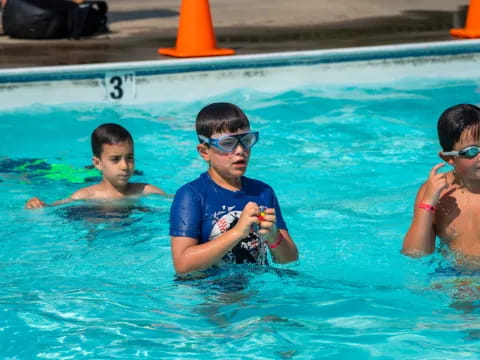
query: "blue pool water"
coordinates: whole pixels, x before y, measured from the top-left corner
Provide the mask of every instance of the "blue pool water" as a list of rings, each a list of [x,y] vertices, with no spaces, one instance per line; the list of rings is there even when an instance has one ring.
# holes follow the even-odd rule
[[[414,260],[400,255],[402,238],[409,225],[415,193],[433,165],[439,162],[435,123],[440,113],[451,104],[479,102],[480,78],[466,80],[418,79],[403,83],[297,88],[281,93],[258,93],[253,90],[233,91],[214,98],[204,98],[192,103],[158,103],[139,107],[84,104],[54,107],[37,105],[0,113],[1,153],[0,198],[0,359],[413,359],[477,359],[479,354],[478,289],[480,277],[474,274],[459,274],[449,270],[449,262],[438,255]],[[90,163],[89,135],[92,129],[104,122],[118,122],[130,129],[136,141],[137,168],[144,173],[134,180],[153,183],[172,194],[182,184],[197,177],[207,167],[196,153],[193,120],[199,109],[207,103],[220,100],[233,102],[243,107],[262,137],[254,150],[247,175],[270,183],[276,191],[287,223],[300,252],[300,260],[292,265],[264,267],[246,266],[225,267],[221,273],[191,281],[175,281],[170,254],[168,231],[169,198],[147,197],[128,210],[102,212],[82,204],[31,211],[22,208],[28,198],[36,195],[49,202],[67,196],[83,185],[73,174],[84,174],[87,181],[96,180],[83,168]],[[42,159],[29,169],[14,167],[24,159]],[[54,178],[48,164],[62,167],[61,174]]]

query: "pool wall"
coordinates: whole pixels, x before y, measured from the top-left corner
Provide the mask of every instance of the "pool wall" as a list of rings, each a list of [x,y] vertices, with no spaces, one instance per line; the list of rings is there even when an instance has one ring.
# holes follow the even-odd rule
[[[0,94],[3,108],[15,108],[39,103],[49,105],[82,102],[115,102],[125,104],[138,104],[162,101],[191,101],[203,97],[215,96],[236,89],[246,88],[258,91],[279,91],[312,84],[354,84],[377,83],[419,77],[441,77],[470,78],[472,68],[477,67],[480,59],[480,40],[460,40],[453,41],[312,51],[277,53],[272,54],[178,60],[164,60],[144,62],[111,63],[103,64],[29,68],[0,70]]]

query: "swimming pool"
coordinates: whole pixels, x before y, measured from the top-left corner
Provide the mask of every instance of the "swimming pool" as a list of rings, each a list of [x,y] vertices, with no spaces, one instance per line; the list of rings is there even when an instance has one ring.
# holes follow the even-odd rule
[[[478,275],[449,272],[449,263],[436,255],[418,261],[401,256],[398,250],[409,223],[415,192],[437,161],[436,119],[446,106],[462,102],[479,103],[480,77],[477,52],[454,49],[451,53],[407,57],[369,57],[358,50],[356,60],[326,62],[308,53],[291,63],[296,56],[271,59],[272,67],[249,67],[240,60],[230,67],[219,60],[211,74],[187,71],[148,70],[152,77],[169,76],[176,90],[194,85],[195,92],[183,91],[176,98],[165,89],[158,89],[156,101],[148,90],[160,85],[146,74],[136,77],[135,87],[128,87],[130,100],[95,101],[93,92],[105,94],[96,79],[109,79],[101,73],[56,74],[66,87],[43,103],[42,84],[55,82],[43,69],[36,74],[0,74],[1,94],[34,94],[33,105],[11,95],[0,115],[2,147],[0,170],[0,217],[4,224],[0,230],[0,353],[4,359],[188,359],[210,358],[221,359],[374,359],[477,359],[478,350]],[[244,108],[261,139],[254,149],[247,175],[270,183],[276,190],[287,224],[301,254],[299,263],[273,267],[235,266],[208,278],[184,282],[174,280],[167,232],[170,199],[149,197],[128,210],[104,212],[80,205],[29,211],[21,209],[28,197],[38,195],[48,201],[61,198],[96,177],[83,166],[90,164],[89,133],[98,124],[111,121],[127,126],[136,140],[137,180],[154,183],[170,193],[206,169],[195,150],[193,118],[204,103],[219,100],[234,102]],[[218,87],[199,92],[198,80],[204,76]],[[76,97],[67,102],[68,89],[77,89]],[[254,69],[257,75],[239,76]],[[386,48],[373,48],[369,51],[380,53]],[[111,68],[113,74],[125,71]]]

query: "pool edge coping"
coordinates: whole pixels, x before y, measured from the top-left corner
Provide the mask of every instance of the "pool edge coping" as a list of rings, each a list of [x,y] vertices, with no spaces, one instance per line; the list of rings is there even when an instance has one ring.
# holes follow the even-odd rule
[[[350,62],[411,57],[440,56],[476,53],[480,53],[480,40],[444,41],[374,46],[369,46],[329,49],[272,53],[186,59],[177,59],[106,63],[98,64],[33,67],[5,69],[0,69],[0,83],[11,83],[67,80],[90,79],[104,77],[106,72],[135,72],[137,76],[205,71],[214,71],[231,69],[307,65],[323,63],[333,63]]]

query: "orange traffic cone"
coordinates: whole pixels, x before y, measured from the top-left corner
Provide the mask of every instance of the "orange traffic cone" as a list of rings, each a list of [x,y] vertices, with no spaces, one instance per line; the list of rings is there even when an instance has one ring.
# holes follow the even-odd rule
[[[450,29],[450,33],[452,36],[466,38],[480,38],[480,0],[471,0],[469,5],[465,28]]]
[[[222,49],[216,48],[216,43],[208,0],[182,0],[180,14],[178,33],[175,48],[161,48],[157,50],[161,54],[176,57],[194,57],[209,56],[230,55],[236,53],[231,49]]]

